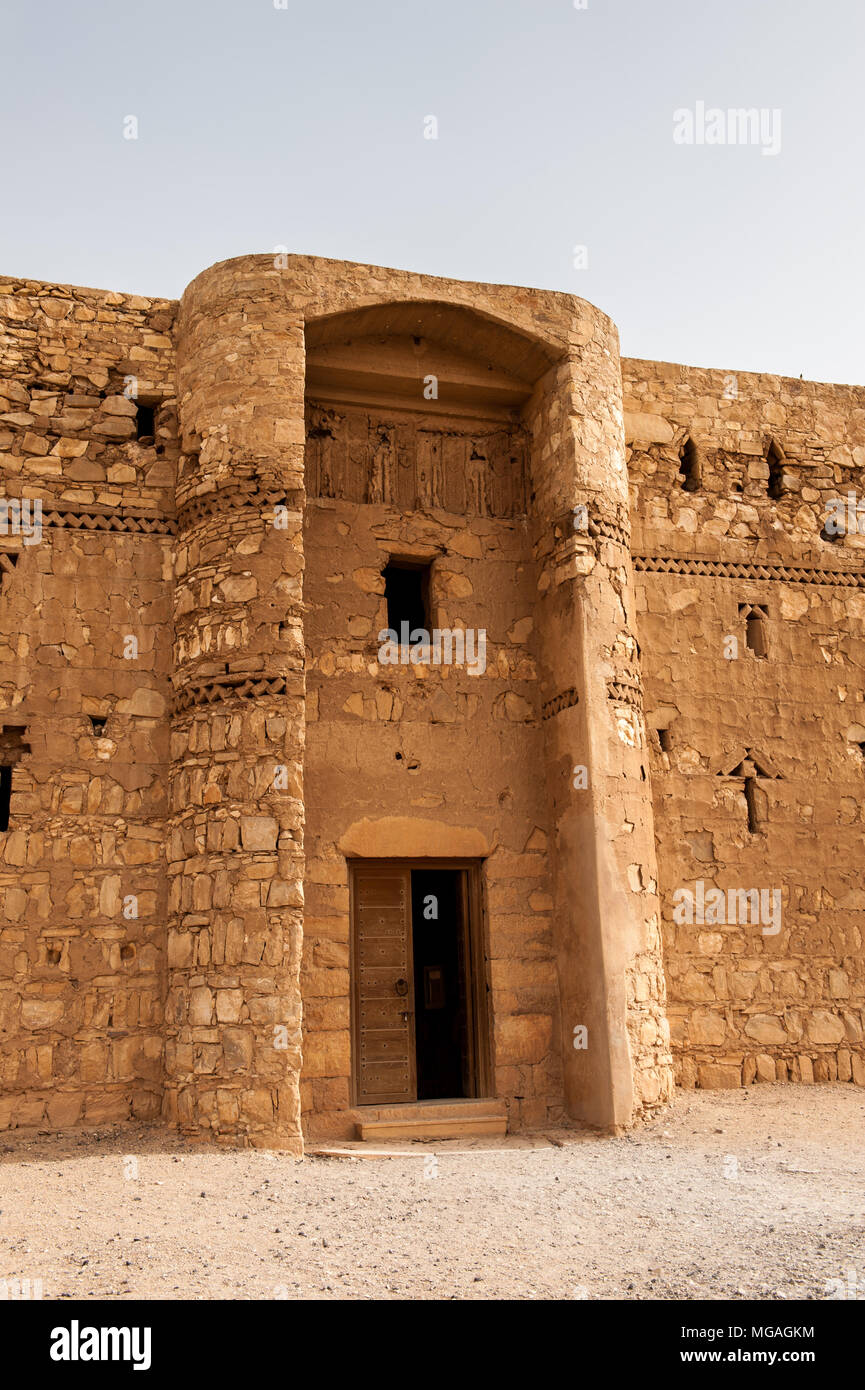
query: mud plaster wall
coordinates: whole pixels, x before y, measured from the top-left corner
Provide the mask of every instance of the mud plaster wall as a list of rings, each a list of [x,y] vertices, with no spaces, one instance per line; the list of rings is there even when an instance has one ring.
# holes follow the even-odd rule
[[[546,776],[554,835],[556,949],[565,1038],[565,1090],[569,1112],[604,1126],[622,1126],[669,1098],[673,1086],[661,945],[655,841],[647,768],[628,514],[617,332],[609,320],[597,314],[574,325],[575,350],[539,383],[525,417],[531,429],[535,553],[540,572],[536,610],[545,719]],[[571,1049],[576,1024],[587,1029],[588,1047]],[[572,774],[583,772],[582,789]]]
[[[861,535],[821,540],[827,498],[861,493],[865,456],[865,394],[857,388],[625,360],[623,370],[639,620],[648,725],[666,729],[667,752],[651,734],[653,799],[661,885],[669,1014],[678,1076],[683,1085],[732,1086],[773,1079],[865,1081],[862,857],[865,714],[865,595]],[[673,892],[700,879],[709,887],[782,890],[782,927],[778,935],[764,935],[760,925],[676,924]],[[756,777],[757,831],[749,832],[743,778],[728,775],[748,753],[766,775]],[[741,605],[763,605],[768,649],[764,658],[747,649]],[[697,448],[702,474],[697,492],[682,490],[678,455],[689,434]],[[772,440],[782,459],[777,498],[769,497],[767,451]],[[725,638],[737,637],[738,658],[724,659]]]
[[[14,759],[10,823],[0,843],[0,1125],[57,1125],[158,1117],[161,1097],[165,887],[161,869],[165,791],[167,683],[171,651],[170,536],[176,449],[173,402],[172,304],[158,300],[14,280],[0,285],[0,460],[6,497],[41,499],[44,525],[37,544],[24,544],[21,534],[0,534],[0,738],[5,762]],[[134,376],[141,397],[157,403],[155,439],[146,444],[136,441],[135,405],[122,391]],[[108,721],[95,733],[90,715]]]
[[[543,758],[532,618],[536,579],[524,518],[511,520],[413,506],[409,509],[309,498],[305,530],[305,587],[307,666],[306,806],[307,810],[303,993],[305,1030],[302,1099],[310,1136],[351,1135],[348,878],[341,841],[351,824],[384,816],[422,824],[426,854],[442,853],[436,834],[454,827],[477,832],[488,850],[483,869],[489,966],[494,1092],[508,1099],[511,1127],[536,1126],[562,1115],[557,982],[553,950],[544,786],[537,773]],[[379,664],[377,633],[387,625],[382,568],[392,554],[432,558],[431,626],[486,629],[486,671],[474,677],[459,666],[399,666]],[[434,425],[452,442],[454,459],[472,435],[465,422],[438,418]],[[401,413],[377,418],[367,461],[371,474],[375,442]],[[443,473],[444,489],[460,488],[464,477]],[[420,427],[405,416],[399,428],[410,438]],[[328,414],[338,441],[344,411]],[[319,476],[312,440],[308,468]],[[406,854],[418,833],[407,825]]]
[[[315,317],[372,304],[430,301],[503,323],[548,346],[546,362],[561,361],[561,371],[547,373],[553,398],[531,404],[536,437],[532,449],[531,545],[538,571],[534,608],[544,671],[538,678],[541,711],[547,713],[544,757],[535,774],[554,757],[555,776],[546,786],[548,814],[554,814],[561,856],[552,914],[559,919],[555,946],[560,986],[589,935],[597,948],[606,932],[608,949],[593,956],[586,971],[598,970],[598,988],[591,1003],[594,1046],[582,1055],[563,1045],[564,1091],[572,1112],[606,1124],[626,1123],[670,1092],[671,1069],[655,1027],[644,1031],[649,993],[663,987],[657,919],[655,855],[647,781],[641,773],[640,752],[617,737],[618,674],[624,674],[631,614],[633,589],[621,528],[614,533],[615,559],[597,550],[589,559],[594,578],[584,585],[571,548],[573,507],[589,493],[598,510],[605,510],[611,469],[619,468],[615,492],[626,500],[617,342],[614,325],[594,307],[567,296],[440,280],[358,266],[335,267],[315,258],[292,258],[292,302],[308,304],[308,332],[315,329]],[[563,778],[582,727],[587,732],[597,781],[577,814]],[[613,844],[591,810],[609,786],[623,796],[628,812]],[[619,592],[607,595],[603,580],[614,564]],[[577,681],[584,701],[578,716],[569,694]],[[580,858],[586,875],[576,891],[571,876]],[[541,609],[537,594],[548,591],[559,596]],[[639,677],[631,672],[630,696],[639,697]],[[631,980],[636,968],[644,992],[641,999]],[[560,722],[562,729],[551,744],[548,731]],[[563,1036],[579,1020],[562,1020]],[[471,339],[476,320],[465,325]],[[544,366],[530,378],[540,382]],[[640,722],[629,706],[628,720]]]

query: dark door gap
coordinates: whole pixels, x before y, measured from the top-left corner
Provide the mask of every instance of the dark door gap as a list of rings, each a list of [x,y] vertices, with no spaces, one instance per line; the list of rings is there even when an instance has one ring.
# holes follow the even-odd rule
[[[463,919],[463,898],[460,871],[416,869],[411,871],[417,1100],[461,1098],[473,1095],[469,1049],[468,964],[466,957],[466,925]]]

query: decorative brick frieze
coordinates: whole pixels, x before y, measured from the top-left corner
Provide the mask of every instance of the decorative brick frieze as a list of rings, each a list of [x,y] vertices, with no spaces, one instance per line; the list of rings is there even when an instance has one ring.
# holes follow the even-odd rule
[[[284,677],[245,678],[229,675],[206,682],[188,684],[177,692],[174,707],[177,712],[183,712],[195,706],[216,704],[233,700],[253,700],[265,696],[285,695],[288,687]]]
[[[571,708],[579,702],[579,694],[575,687],[562,692],[552,699],[544,703],[542,707],[542,718],[546,721],[566,709]]]
[[[607,695],[609,700],[616,703],[625,705],[641,711],[643,707],[643,695],[640,677],[636,674],[621,673],[615,678],[607,681]]]
[[[633,563],[636,572],[689,575],[703,577],[777,581],[845,588],[865,588],[865,569],[858,571],[783,564],[712,560],[678,556],[634,554]]]

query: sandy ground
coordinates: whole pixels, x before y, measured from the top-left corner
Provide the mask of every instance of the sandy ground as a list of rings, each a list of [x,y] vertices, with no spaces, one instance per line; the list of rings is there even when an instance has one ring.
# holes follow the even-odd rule
[[[380,1158],[308,1157],[301,1163],[276,1154],[189,1146],[170,1132],[141,1127],[50,1135],[0,1135],[0,1279],[42,1279],[44,1298],[319,1299],[688,1299],[693,1298],[826,1299],[826,1280],[855,1278],[854,1295],[865,1301],[864,1092],[850,1085],[776,1086],[728,1092],[680,1093],[672,1110],[634,1133],[613,1140],[573,1130],[515,1139],[402,1145],[398,1156]]]

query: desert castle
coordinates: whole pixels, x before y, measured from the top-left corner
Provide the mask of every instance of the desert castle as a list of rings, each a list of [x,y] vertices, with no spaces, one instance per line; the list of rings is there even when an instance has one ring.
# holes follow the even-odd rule
[[[13,279],[0,286],[0,1127],[94,1125],[131,1118],[176,1124],[188,1135],[302,1151],[303,1139],[536,1128],[567,1118],[624,1128],[684,1087],[736,1087],[773,1080],[864,1082],[865,539],[858,525],[865,459],[865,389],[620,358],[616,327],[594,306],[567,294],[447,280],[300,255],[237,258],[205,270],[176,302]]]

